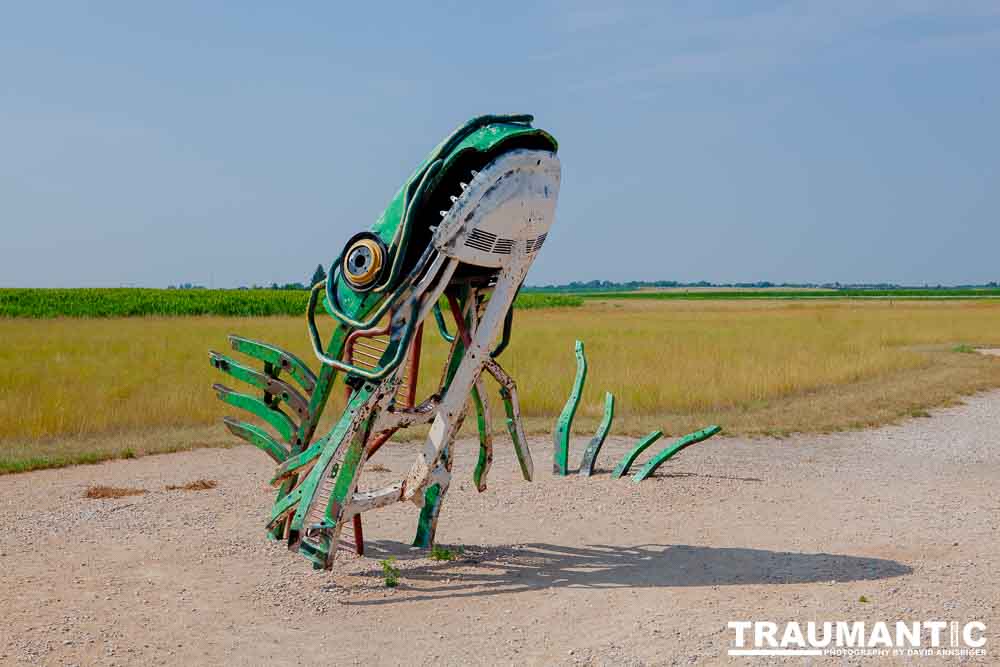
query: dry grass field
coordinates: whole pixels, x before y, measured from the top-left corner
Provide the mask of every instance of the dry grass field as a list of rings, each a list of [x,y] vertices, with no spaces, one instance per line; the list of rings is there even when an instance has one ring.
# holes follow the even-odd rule
[[[730,433],[779,435],[863,427],[923,414],[927,408],[952,402],[960,395],[1000,385],[1000,359],[962,353],[968,346],[1000,344],[1000,301],[629,301],[591,301],[579,308],[517,311],[514,342],[502,360],[518,381],[529,431],[547,432],[564,403],[575,373],[573,341],[584,340],[589,364],[587,386],[575,426],[580,433],[592,430],[600,418],[605,390],[617,395],[615,434],[638,434],[657,428],[674,434],[718,422]],[[0,472],[227,443],[232,440],[217,421],[222,415],[236,413],[216,400],[210,386],[218,380],[237,386],[208,365],[207,349],[227,350],[226,334],[231,332],[278,344],[311,361],[302,318],[149,317],[113,319],[0,319]],[[446,347],[434,331],[427,331],[421,386],[428,392],[438,378]],[[342,399],[338,390],[326,418],[336,415]]]

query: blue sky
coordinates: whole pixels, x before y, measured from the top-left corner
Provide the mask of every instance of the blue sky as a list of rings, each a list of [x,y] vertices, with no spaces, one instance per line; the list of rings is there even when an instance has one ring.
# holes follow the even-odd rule
[[[307,279],[317,263],[328,264],[350,234],[368,227],[419,160],[454,126],[482,112],[527,112],[561,141],[563,184],[556,225],[527,282],[533,284],[595,279],[951,283],[1000,281],[1000,2],[858,2],[821,3],[590,3],[584,2],[430,3],[12,3],[4,8],[0,32],[0,286],[158,286],[188,281],[221,287]]]

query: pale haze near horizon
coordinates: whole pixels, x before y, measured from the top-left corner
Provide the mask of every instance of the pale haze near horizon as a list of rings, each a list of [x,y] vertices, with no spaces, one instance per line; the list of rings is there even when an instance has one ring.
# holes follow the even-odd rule
[[[1000,281],[998,172],[1000,100],[1000,3],[848,2],[831,3],[656,3],[454,3],[384,5],[188,3],[12,4],[0,25],[0,286],[163,286],[187,282],[217,287],[306,281],[318,262],[327,267],[350,235],[369,226],[415,166],[440,139],[467,118],[488,112],[530,113],[560,141],[563,183],[556,224],[528,279],[529,285],[595,279],[950,284]]]

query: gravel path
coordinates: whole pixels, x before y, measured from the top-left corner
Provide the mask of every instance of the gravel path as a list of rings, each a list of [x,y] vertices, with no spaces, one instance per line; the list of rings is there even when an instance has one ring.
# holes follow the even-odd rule
[[[549,475],[551,441],[532,440],[538,479],[521,482],[507,441],[499,437],[488,492],[477,494],[470,481],[476,445],[462,442],[438,532],[440,543],[465,550],[456,562],[435,562],[408,548],[418,511],[402,505],[365,515],[370,557],[344,559],[330,572],[314,572],[303,558],[265,540],[263,525],[273,494],[266,481],[274,466],[252,447],[192,452],[0,477],[1,664],[679,664],[724,662],[732,641],[729,620],[980,620],[987,624],[989,663],[1000,662],[998,567],[1000,563],[1000,391],[972,397],[966,404],[880,430],[778,440],[714,439],[685,451],[640,486],[607,475],[632,439],[610,439],[598,460],[599,474],[589,479]],[[378,459],[393,471],[365,474],[371,484],[397,479],[407,470],[417,446],[400,445]],[[149,493],[119,499],[85,500],[84,489],[95,484],[142,488]],[[396,590],[381,585],[379,559],[395,555],[403,577]],[[203,477],[219,482],[214,490],[165,490]],[[571,460],[578,461],[587,440],[576,440]]]

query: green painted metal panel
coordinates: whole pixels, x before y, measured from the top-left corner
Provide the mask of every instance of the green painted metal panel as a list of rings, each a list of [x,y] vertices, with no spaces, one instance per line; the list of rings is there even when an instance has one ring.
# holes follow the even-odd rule
[[[587,364],[584,351],[584,345],[582,341],[577,340],[575,344],[575,350],[577,365],[577,371],[572,390],[561,414],[557,421],[554,433],[554,453],[553,470],[554,474],[565,476],[568,472],[568,457],[569,441],[573,420],[580,400],[587,371]]]
[[[661,451],[646,463],[633,478],[633,482],[639,483],[654,473],[662,464],[687,447],[710,438],[721,431],[721,426],[713,425],[689,434],[679,439]]]
[[[443,315],[439,301],[433,305],[433,315],[434,315],[438,330],[442,338],[449,343],[454,342],[455,336],[449,333]]]
[[[358,468],[361,463],[364,451],[364,437],[358,437],[353,439],[341,463],[331,497],[331,503],[336,502],[342,510],[346,504],[347,495],[351,493]],[[339,519],[339,516],[331,517],[328,512],[328,519]]]
[[[425,491],[425,502],[420,512],[416,534],[412,543],[414,547],[427,548],[431,546],[431,538],[433,530],[433,522],[438,510],[441,494],[441,489],[439,484],[433,484]]]
[[[609,432],[614,414],[614,407],[615,401],[614,396],[611,392],[606,392],[604,413],[595,435],[590,442],[582,458],[578,474],[585,477],[593,475],[593,468],[598,454]]]
[[[314,459],[319,456],[327,442],[327,437],[321,437],[311,444],[310,447],[296,454],[291,455],[279,466],[271,480],[272,485],[296,473],[297,470],[308,464]]]
[[[478,491],[482,493],[486,488],[486,475],[491,467],[493,456],[491,425],[487,420],[488,409],[485,403],[486,398],[480,395],[478,387],[473,387],[472,396],[477,415],[477,424],[480,444],[478,460],[473,473],[473,479]]]
[[[299,440],[296,446],[301,447],[310,442],[320,419],[324,411],[338,374],[337,369],[324,364],[320,369],[315,385],[310,397],[309,410],[310,418],[300,425]],[[345,328],[338,325],[332,334],[326,350],[327,354],[334,357],[341,357],[346,340],[347,332]]]
[[[457,161],[467,152],[489,153],[501,149],[502,145],[516,139],[530,136],[537,137],[556,150],[558,145],[555,139],[545,131],[530,126],[531,115],[517,116],[481,116],[467,122],[434,148],[400,188],[382,214],[369,230],[380,238],[390,250],[389,264],[393,262],[397,253],[405,253],[409,230],[405,228],[414,221],[406,215],[408,207],[419,208],[419,202],[410,201],[420,190],[431,191],[446,176]],[[344,281],[340,281],[335,296],[343,310],[358,312],[370,311],[396,286],[391,284],[386,291],[356,292]]]
[[[271,518],[272,522],[286,513],[304,497],[311,498],[324,469],[339,450],[355,419],[355,413],[372,394],[372,388],[366,385],[353,394],[340,418],[328,435],[315,444],[333,442],[331,446],[319,448],[322,452],[319,456],[309,475],[300,485],[277,500],[272,508]],[[298,527],[301,527],[301,519]]]
[[[615,468],[612,473],[612,477],[619,478],[626,473],[635,460],[642,452],[664,435],[662,431],[658,430],[649,434],[643,438],[635,445],[631,451],[627,453]]]
[[[224,417],[223,421],[230,432],[264,451],[278,464],[282,463],[288,457],[288,450],[276,441],[265,431],[252,424],[238,421],[229,417]]]
[[[228,374],[236,379],[251,385],[265,392],[265,402],[274,405],[273,401],[281,401],[287,405],[301,418],[308,418],[309,401],[290,385],[270,375],[256,371],[226,356],[216,352],[210,352],[210,362],[213,367]]]
[[[515,414],[512,401],[510,394],[505,387],[501,387],[500,392],[504,407],[506,416],[505,423],[511,438],[517,460],[522,473],[522,477],[527,481],[531,481],[531,476],[525,456],[525,443],[522,443],[518,431],[516,421],[519,417]]]
[[[364,450],[370,427],[370,418],[361,429],[355,431],[350,443],[341,460],[334,464],[332,488],[323,510],[323,520],[319,523],[325,530],[310,535],[306,529],[298,549],[315,564],[316,569],[324,569],[330,565],[332,553],[337,549],[331,538],[337,532],[333,530],[343,521],[343,513],[355,488],[364,457]],[[298,509],[292,521],[293,528],[303,525],[307,510],[303,503]],[[319,481],[329,484],[329,479]],[[297,521],[299,516],[304,517]]]
[[[416,532],[412,546],[428,548],[433,546],[435,539],[437,523],[443,504],[444,497],[451,483],[435,484],[428,487],[425,492],[425,504],[421,509]],[[452,456],[453,452],[452,445],[447,445],[444,450],[441,457],[441,464],[450,473],[452,466]]]
[[[335,456],[343,450],[346,437],[354,432],[359,422],[358,411],[374,391],[374,387],[366,384],[360,389],[354,392],[342,416],[326,439],[325,447],[304,481],[295,490],[303,489],[303,499],[311,499]],[[307,503],[301,503],[291,521],[291,530],[301,530],[307,509]],[[344,453],[344,461],[340,463],[341,472],[349,457],[360,456],[359,448],[363,449],[363,442],[359,446],[356,438],[352,438],[348,446],[349,451]],[[340,472],[338,472],[337,483],[341,483]],[[351,475],[357,470],[350,470]]]
[[[213,388],[216,392],[220,400],[250,412],[264,420],[276,430],[288,443],[294,440],[297,427],[287,415],[278,409],[268,405],[258,398],[232,390],[220,384],[214,384]]]
[[[301,421],[296,439],[291,446],[290,455],[298,454],[311,442],[320,419],[323,414],[338,373],[336,369],[330,366],[324,365],[320,368],[310,399],[308,417]],[[327,354],[338,357],[342,355],[347,333],[345,328],[338,325],[331,335],[330,341],[327,347]],[[291,474],[284,480],[275,497],[275,502],[282,500],[288,493],[297,481],[297,475]],[[269,530],[270,537],[274,539],[282,539],[282,525],[273,525]]]
[[[286,372],[298,382],[306,392],[312,392],[316,385],[316,378],[312,371],[304,362],[294,355],[274,346],[234,335],[229,335],[230,345],[234,350],[274,365]]]

